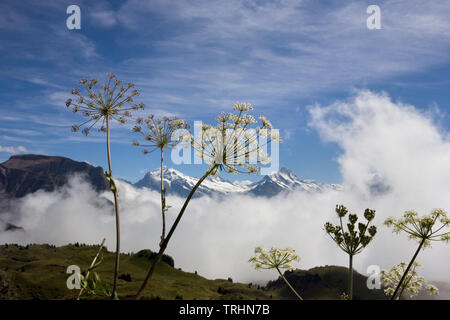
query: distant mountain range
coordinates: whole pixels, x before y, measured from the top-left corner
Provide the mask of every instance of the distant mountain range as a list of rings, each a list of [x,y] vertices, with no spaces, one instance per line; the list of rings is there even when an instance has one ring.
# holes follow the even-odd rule
[[[63,157],[27,154],[13,156],[7,161],[0,164],[0,200],[12,200],[40,190],[52,191],[66,184],[71,176],[78,174],[82,174],[97,192],[108,190],[108,185],[103,175],[103,167],[95,167],[86,162],[79,162]],[[264,176],[258,182],[244,181],[231,182],[218,176],[207,178],[195,193],[197,197],[209,195],[250,194],[256,196],[271,197],[281,193],[285,193],[297,190],[305,192],[322,192],[328,190],[340,190],[342,186],[333,184],[322,184],[309,180],[301,180],[290,170],[284,167],[277,172]],[[163,172],[167,193],[184,197],[188,195],[193,186],[197,183],[198,179],[184,174],[177,170],[165,167]],[[147,188],[160,192],[160,169],[149,172],[140,180],[132,185],[139,188]]]
[[[296,190],[310,193],[313,192],[322,192],[328,190],[341,190],[342,186],[334,184],[322,184],[309,180],[301,180],[289,169],[282,167],[279,171],[265,176],[260,180],[256,182],[246,181],[239,181],[231,182],[218,176],[214,177],[208,177],[197,190],[196,196],[210,195],[214,194],[218,195],[237,194],[251,194],[255,196],[271,197],[283,193],[290,192]],[[174,169],[165,167],[163,170],[164,184],[168,194],[175,194],[184,197],[188,195],[193,186],[197,183],[198,179],[186,175]],[[160,168],[148,173],[140,180],[133,185],[139,188],[145,187],[159,192],[160,189]]]

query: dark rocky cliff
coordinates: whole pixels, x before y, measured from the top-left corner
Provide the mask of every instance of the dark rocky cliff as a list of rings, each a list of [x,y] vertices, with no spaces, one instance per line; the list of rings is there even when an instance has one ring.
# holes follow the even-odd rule
[[[103,175],[103,171],[102,167],[95,167],[85,162],[79,162],[64,157],[27,154],[25,155],[17,155],[13,156],[7,161],[0,164],[0,192],[3,198],[19,198],[39,190],[52,191],[66,184],[70,176],[77,174],[83,174],[96,191],[103,191],[108,189],[107,182]]]

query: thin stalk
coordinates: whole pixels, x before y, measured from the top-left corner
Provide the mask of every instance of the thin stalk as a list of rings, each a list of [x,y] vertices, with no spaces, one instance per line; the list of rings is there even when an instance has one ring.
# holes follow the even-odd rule
[[[353,298],[353,256],[351,253],[349,256],[349,269],[348,280],[349,300],[352,300]]]
[[[164,240],[165,236],[165,206],[166,208],[165,201],[165,197],[164,182],[163,171],[164,151],[163,147],[160,148],[161,154],[161,167],[160,172],[161,192],[161,204],[162,222],[162,226],[161,245]]]
[[[103,248],[104,244],[106,240],[106,238],[104,238],[102,242],[96,255],[92,261],[86,273],[85,280],[87,281],[89,277],[90,273],[90,272],[94,266],[98,257],[100,254],[100,253]],[[77,298],[77,300],[80,300],[80,298],[84,290],[82,287]]]
[[[114,274],[112,297],[114,299],[118,299],[117,290],[117,285],[119,269],[120,251],[120,228],[119,211],[118,196],[117,189],[112,190],[114,198],[114,202],[116,223],[116,252]],[[107,152],[109,171],[109,176],[111,180],[113,179],[112,166],[111,162],[110,141],[110,121],[108,113],[105,117],[106,118],[107,134]]]
[[[404,291],[408,285],[409,281],[413,278],[411,277],[410,277],[401,288],[400,291],[397,296],[399,296],[395,299],[397,300],[401,300],[402,296]]]
[[[164,253],[170,239],[173,234],[185,211],[192,197],[198,188],[205,179],[216,169],[217,165],[213,165],[213,166],[209,168],[207,172],[202,176],[193,188],[186,199],[176,219],[164,240],[160,245],[160,249],[157,256],[153,262],[141,286],[135,296],[135,299],[138,300],[141,298],[143,291],[147,285],[152,276],[157,264],[161,259]]]
[[[426,238],[422,238],[422,241],[421,241],[419,246],[410,262],[405,271],[395,290],[393,296],[392,294],[391,300],[395,300],[397,294],[404,280],[408,273],[418,254],[422,247],[425,242]]]
[[[404,283],[401,288],[399,294],[397,296],[397,300],[401,300],[404,290],[406,289],[410,281],[412,280],[414,272],[415,272],[415,266],[413,266],[412,273],[412,274],[408,279],[404,281]]]
[[[297,297],[299,300],[303,300],[303,299],[291,285],[284,276],[281,272],[278,267],[276,269],[286,284],[290,289]]]

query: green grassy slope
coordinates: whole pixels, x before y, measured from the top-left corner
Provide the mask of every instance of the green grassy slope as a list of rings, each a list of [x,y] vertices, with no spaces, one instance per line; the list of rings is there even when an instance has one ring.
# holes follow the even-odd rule
[[[321,266],[306,270],[285,271],[285,277],[304,299],[313,299],[317,300],[332,299],[340,299],[341,294],[348,291],[348,268],[339,266]],[[387,299],[382,289],[369,290],[366,283],[367,277],[354,271],[353,277],[354,283],[354,300],[376,300]],[[296,299],[295,295],[286,287],[282,279],[278,279],[267,284],[267,289],[274,291],[280,296],[286,299]]]
[[[27,246],[9,245],[0,245],[0,299],[75,299],[79,290],[69,290],[66,286],[66,281],[69,275],[65,272],[69,265],[77,265],[85,271],[98,251],[98,246],[81,246],[69,245],[58,247],[47,245],[31,245]],[[254,285],[231,282],[225,279],[210,280],[194,273],[188,273],[173,267],[173,259],[165,255],[163,261],[159,263],[151,283],[144,292],[143,299],[261,299],[297,299],[280,278],[269,282],[265,288],[260,289]],[[323,266],[305,270],[286,271],[285,276],[304,299],[340,299],[340,295],[347,290],[347,268],[338,266]],[[153,255],[150,250],[143,250],[135,254],[121,254],[120,275],[127,274],[131,275],[131,281],[119,279],[118,286],[120,299],[131,299],[144,279]],[[369,290],[366,285],[367,277],[356,272],[354,272],[354,299],[386,299],[382,290]],[[105,251],[102,265],[96,271],[111,288],[115,253]],[[420,295],[417,299],[448,299],[450,290],[448,284],[438,283],[441,293],[440,297],[431,297],[427,294]]]
[[[13,245],[0,245],[0,299],[75,299],[79,290],[69,290],[66,286],[66,281],[69,275],[65,272],[69,265],[78,265],[82,270],[86,270],[99,247],[94,246],[80,246],[70,245],[59,247],[44,245],[31,245],[24,247]],[[159,262],[153,278],[142,299],[262,299],[279,298],[276,294],[247,284],[233,283],[225,279],[209,280],[193,273],[184,272],[175,268],[164,262]],[[118,284],[119,298],[124,299],[131,299],[144,279],[150,263],[148,252],[133,255],[121,254],[120,274],[131,274],[131,281],[119,280]],[[111,284],[113,275],[114,253],[105,251],[103,263],[96,270],[105,282]],[[167,256],[165,261],[170,262]]]

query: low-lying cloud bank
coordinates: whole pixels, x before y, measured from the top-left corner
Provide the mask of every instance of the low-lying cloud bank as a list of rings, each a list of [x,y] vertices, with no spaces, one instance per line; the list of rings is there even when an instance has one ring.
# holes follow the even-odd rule
[[[366,207],[377,209],[375,224],[380,229],[372,244],[355,259],[356,269],[364,274],[369,264],[387,268],[402,261],[409,261],[417,245],[404,235],[395,235],[381,224],[387,216],[399,216],[407,209],[415,209],[422,215],[434,208],[450,209],[450,145],[447,132],[442,132],[430,117],[411,106],[393,102],[384,94],[362,91],[347,101],[342,101],[326,107],[314,106],[310,108],[311,119],[310,126],[318,131],[325,141],[337,143],[343,150],[338,160],[341,168],[345,190],[313,194],[298,192],[267,199],[238,194],[224,199],[205,197],[192,200],[166,252],[173,255],[177,266],[189,271],[197,270],[201,275],[211,278],[231,276],[234,280],[246,282],[268,280],[276,277],[275,272],[255,272],[247,261],[256,246],[292,247],[299,253],[302,259],[298,267],[303,268],[329,264],[347,265],[347,256],[335,246],[323,229],[324,221],[336,221],[334,210],[336,204],[345,204],[354,212],[361,214]],[[114,247],[114,217],[111,210],[104,210],[104,204],[86,183],[76,177],[62,190],[51,193],[39,192],[27,196],[16,205],[22,214],[9,217],[11,222],[23,227],[26,231],[4,232],[0,234],[0,242],[38,243],[45,242],[61,245],[71,242],[99,243],[104,236],[111,251]],[[145,248],[157,249],[161,226],[158,192],[138,189],[119,181],[123,251],[135,251]],[[443,243],[421,252],[418,259],[424,266],[421,271],[428,279],[450,281],[447,265],[450,261],[450,248]],[[168,213],[169,219],[173,220],[184,199],[169,196],[168,203],[173,206]],[[101,196],[112,199],[108,192]]]

